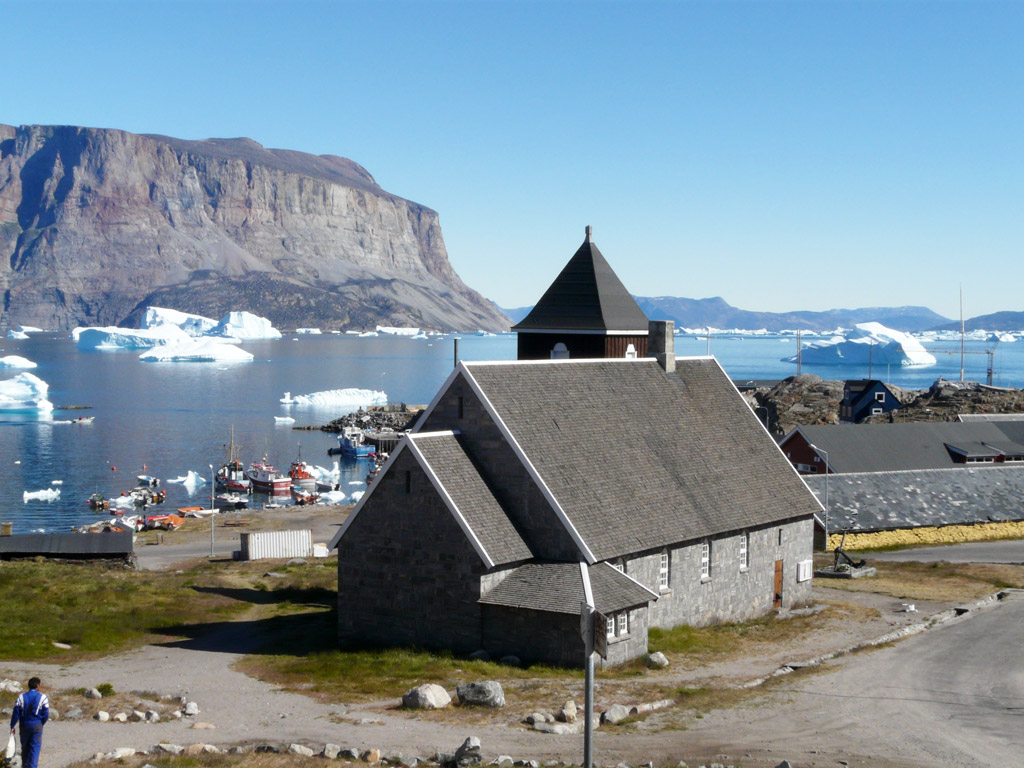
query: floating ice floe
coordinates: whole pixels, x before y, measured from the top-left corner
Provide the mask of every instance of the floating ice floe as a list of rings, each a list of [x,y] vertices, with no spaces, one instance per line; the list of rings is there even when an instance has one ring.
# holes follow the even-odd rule
[[[845,364],[865,365],[869,363],[908,366],[921,366],[934,365],[937,359],[926,351],[919,341],[908,334],[887,328],[876,322],[860,323],[844,334],[825,340],[808,344],[802,349],[802,361],[806,364],[836,365]],[[797,362],[797,355],[781,359],[785,362]]]
[[[111,350],[116,349],[147,349],[162,345],[186,343],[191,341],[192,337],[176,325],[161,325],[151,328],[136,329],[113,327],[79,327],[72,330],[72,336],[76,341],[79,349]]]
[[[1012,333],[992,333],[986,340],[990,342],[1003,343],[1013,343],[1017,341],[1017,339]]]
[[[321,328],[297,328],[295,332],[301,335],[318,335],[322,334]]]
[[[344,492],[339,490],[323,492],[320,495],[320,502],[328,504],[344,504],[348,498]]]
[[[4,357],[0,357],[0,368],[7,368],[28,369],[37,367],[36,363],[26,358],[15,355],[9,355]]]
[[[279,401],[285,404],[291,404],[303,406],[346,406],[355,408],[373,405],[383,405],[387,403],[387,396],[386,392],[354,388],[321,391],[292,397],[290,392],[286,392],[284,397]]]
[[[353,504],[358,502],[364,495],[365,491],[360,490],[354,492],[350,495],[348,500]]]
[[[24,332],[12,329],[7,330],[7,338],[14,340],[23,340],[28,338],[27,334]]]
[[[376,330],[377,334],[413,337],[414,337],[420,334],[421,332],[419,328],[411,327],[385,327],[377,325]]]
[[[196,337],[203,336],[217,326],[216,320],[202,316],[165,308],[153,307],[148,307],[141,323],[141,328],[153,328],[168,325],[176,326],[191,336]]]
[[[33,491],[23,491],[23,502],[27,502],[33,500],[48,501],[53,501],[60,498],[61,492],[60,488],[48,488],[43,490]]]
[[[53,409],[52,403],[47,399],[48,389],[48,384],[33,374],[25,372],[5,381],[0,382],[0,411],[12,412],[17,411],[50,413]]]
[[[196,488],[206,484],[205,478],[201,475],[189,469],[187,475],[169,479],[165,482],[177,484],[182,484],[190,494],[194,492]]]
[[[247,362],[253,360],[254,355],[232,344],[222,342],[215,339],[205,338],[172,343],[153,348],[140,355],[139,360],[150,362]]]
[[[238,311],[227,313],[207,335],[212,336],[230,337],[241,340],[276,339],[281,338],[281,332],[272,326],[271,322],[267,319],[245,311]]]
[[[290,424],[295,422],[294,418],[287,416],[275,416],[274,418],[276,424]]]
[[[61,485],[63,484],[63,480],[59,479],[55,479],[51,481],[51,485]]]
[[[19,331],[26,334],[33,333],[38,333],[43,332],[43,329],[33,326],[23,325],[19,325],[17,329]]]

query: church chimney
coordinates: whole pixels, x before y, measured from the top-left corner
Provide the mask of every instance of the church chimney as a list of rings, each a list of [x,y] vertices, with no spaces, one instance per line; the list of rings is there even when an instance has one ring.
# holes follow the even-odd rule
[[[648,350],[648,355],[655,358],[661,367],[667,372],[674,372],[676,368],[674,349],[674,321],[656,320],[658,321],[649,321]]]

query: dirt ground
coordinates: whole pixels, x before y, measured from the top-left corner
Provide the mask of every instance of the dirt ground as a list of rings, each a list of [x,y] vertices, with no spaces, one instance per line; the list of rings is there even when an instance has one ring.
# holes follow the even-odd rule
[[[508,706],[487,717],[461,722],[458,716],[418,717],[397,709],[398,701],[380,701],[351,706],[326,704],[307,696],[283,691],[233,670],[233,663],[253,649],[243,620],[201,638],[150,646],[98,660],[66,666],[0,663],[0,676],[23,680],[38,673],[51,692],[108,684],[129,697],[185,696],[199,705],[198,717],[152,723],[124,723],[56,720],[46,728],[43,753],[46,765],[60,766],[120,747],[149,748],[162,740],[184,745],[200,742],[222,746],[263,741],[306,743],[315,748],[329,742],[356,748],[430,757],[437,751],[453,751],[470,734],[480,737],[486,762],[502,753],[518,759],[580,763],[583,735],[549,735],[527,729],[521,722],[533,709],[516,703],[513,691]],[[869,592],[847,592],[817,581],[814,602],[833,604],[833,619],[787,645],[694,668],[673,667],[660,673],[664,685],[691,688],[735,686],[770,675],[784,665],[796,664],[876,638],[954,605],[946,601],[917,602],[915,614],[904,612],[901,600]],[[714,712],[715,731],[709,732],[677,707],[629,727],[601,727],[595,737],[595,760],[598,765],[614,765],[623,759],[634,765],[650,760],[658,764],[717,762],[746,766],[773,766],[793,756],[748,745],[740,754],[716,754],[732,722],[749,722],[762,694],[754,692],[742,707]],[[249,525],[262,527],[314,528],[314,541],[329,541],[347,509],[309,507],[240,514],[239,518],[260,516]],[[166,533],[164,543],[138,546],[140,567],[171,568],[209,545],[198,527],[176,539]],[[597,709],[612,703],[632,704],[628,682],[602,681],[598,674]],[[837,765],[837,759],[824,744],[821,753],[793,765]],[[786,719],[771,720],[776,744],[785,733]],[[917,764],[891,760],[871,765],[900,767]],[[573,694],[582,709],[581,689]],[[214,726],[196,730],[196,721]],[[862,754],[870,754],[870,745],[862,745]],[[224,527],[225,546],[231,543]]]

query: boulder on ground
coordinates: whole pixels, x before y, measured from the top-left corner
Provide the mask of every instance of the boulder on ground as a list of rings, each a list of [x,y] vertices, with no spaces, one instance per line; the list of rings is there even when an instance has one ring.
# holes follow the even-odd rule
[[[95,719],[101,722],[108,722],[110,719],[110,715],[108,712],[100,710],[94,715],[94,719]]]
[[[471,736],[466,739],[463,743],[456,751],[453,757],[452,764],[457,768],[466,768],[466,766],[471,766],[480,765],[482,758],[480,753],[481,749],[481,743],[479,738]]]
[[[402,696],[402,706],[409,709],[440,709],[445,707],[451,702],[451,698],[447,691],[441,686],[436,684],[425,684],[412,688]]]
[[[160,742],[154,746],[152,751],[156,752],[160,752],[173,755],[179,755],[183,753],[184,747],[177,745],[164,742]]]
[[[576,723],[578,710],[574,700],[570,699],[564,703],[557,716],[557,719],[566,723]]]
[[[98,700],[103,698],[102,693],[96,688],[89,688],[84,693],[85,698],[89,699]]]
[[[502,687],[497,681],[481,681],[457,685],[456,692],[461,705],[470,705],[485,706],[496,708],[505,706],[505,699]]]
[[[113,715],[111,719],[116,722],[124,723],[128,722],[128,717],[127,713],[120,712]]]
[[[310,748],[300,744],[293,743],[288,746],[288,753],[295,754],[307,757],[314,757],[314,751]]]
[[[381,760],[381,751],[377,748],[366,750],[359,755],[359,758],[364,762],[372,764],[378,764]]]
[[[321,754],[324,758],[334,760],[332,759],[337,759],[341,751],[341,747],[342,746],[330,743],[326,743]]]
[[[630,712],[629,708],[620,704],[612,704],[601,716],[601,722],[604,723],[616,724],[624,720],[630,716]]]
[[[489,653],[484,649],[480,649],[470,654],[469,658],[473,660],[482,661],[490,661],[491,657]]]
[[[190,716],[194,716],[200,713],[200,710],[197,704],[193,701],[190,701],[185,704],[183,711],[185,715]]]
[[[665,668],[669,666],[669,660],[661,651],[649,654],[646,659],[646,664],[649,668],[656,669]]]

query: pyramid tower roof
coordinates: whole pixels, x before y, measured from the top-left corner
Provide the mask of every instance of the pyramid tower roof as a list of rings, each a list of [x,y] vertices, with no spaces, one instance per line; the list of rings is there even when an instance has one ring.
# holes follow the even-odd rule
[[[587,226],[585,240],[528,315],[511,330],[518,331],[546,330],[601,331],[631,331],[646,334],[648,329],[648,318],[614,272],[592,239],[592,228]]]

